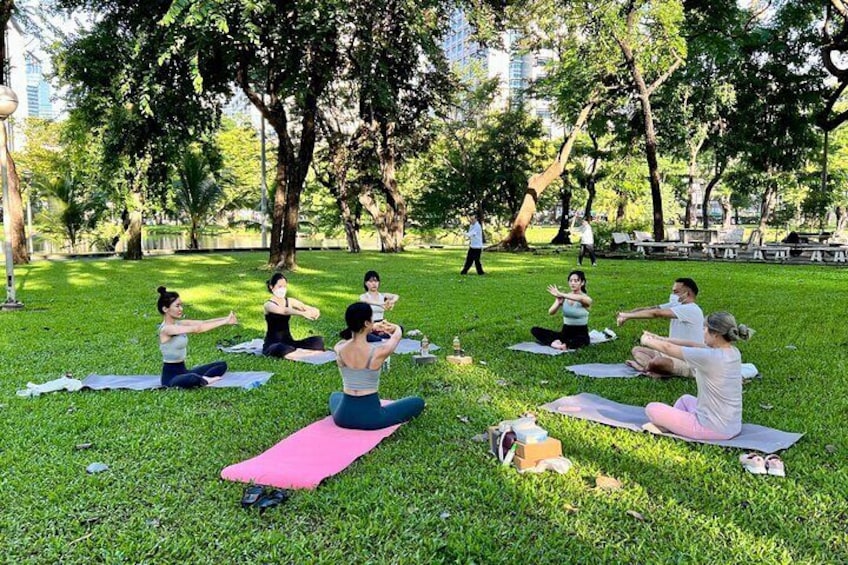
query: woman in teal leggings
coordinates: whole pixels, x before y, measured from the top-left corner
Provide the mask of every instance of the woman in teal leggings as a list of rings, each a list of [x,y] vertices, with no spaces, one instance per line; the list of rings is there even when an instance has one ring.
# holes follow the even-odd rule
[[[333,392],[329,401],[330,411],[336,424],[343,428],[369,430],[380,429],[408,421],[422,412],[424,408],[424,400],[419,397],[407,397],[382,406],[378,394],[378,390],[382,364],[394,351],[403,335],[400,327],[385,321],[377,323],[372,322],[372,310],[369,304],[358,302],[349,306],[346,312],[347,329],[342,332],[343,341],[336,345],[337,361],[342,376],[343,392]],[[390,339],[377,343],[369,343],[366,338],[373,330],[390,334]]]

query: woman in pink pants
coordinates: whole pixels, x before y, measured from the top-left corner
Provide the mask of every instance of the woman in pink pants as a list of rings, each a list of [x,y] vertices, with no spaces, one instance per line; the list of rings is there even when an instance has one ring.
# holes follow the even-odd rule
[[[729,439],[740,433],[742,421],[742,394],[741,353],[732,345],[735,341],[748,339],[754,332],[744,325],[738,324],[733,316],[726,312],[716,312],[708,316],[705,322],[703,345],[682,340],[661,337],[646,331],[641,338],[642,345],[686,362],[691,368],[697,384],[697,397],[685,395],[678,399],[673,407],[663,403],[654,402],[647,405],[645,410],[651,424],[663,431],[694,439],[715,440]]]

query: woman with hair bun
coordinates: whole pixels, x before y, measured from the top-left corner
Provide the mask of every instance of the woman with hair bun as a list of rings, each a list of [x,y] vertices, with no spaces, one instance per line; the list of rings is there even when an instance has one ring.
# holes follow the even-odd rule
[[[226,362],[220,361],[187,369],[185,363],[189,333],[204,333],[224,325],[234,325],[238,323],[233,311],[226,317],[201,321],[183,319],[183,305],[178,293],[167,290],[163,285],[157,288],[159,295],[157,309],[164,319],[159,327],[159,344],[163,359],[161,384],[166,387],[191,388],[205,386],[219,380],[228,371]]]
[[[407,397],[382,406],[378,394],[382,363],[394,352],[402,336],[400,327],[385,321],[377,323],[372,321],[373,312],[371,306],[363,302],[356,302],[347,308],[345,316],[347,327],[341,334],[343,340],[334,347],[343,383],[343,392],[333,392],[329,400],[330,411],[336,425],[343,428],[369,430],[381,429],[410,420],[422,412],[425,401],[419,397]],[[366,336],[374,330],[390,334],[390,338],[379,343],[369,343]]]
[[[290,330],[290,319],[292,315],[300,316],[311,321],[317,320],[320,316],[320,312],[317,308],[309,306],[298,300],[287,296],[287,279],[283,273],[275,273],[266,283],[268,291],[272,294],[271,298],[265,302],[264,309],[267,328],[263,346],[263,354],[267,356],[280,357],[284,358],[298,349],[305,349],[323,351],[325,347],[323,337],[319,336],[311,336],[301,340],[294,340]]]
[[[733,343],[739,340],[747,340],[755,332],[744,325],[738,323],[729,312],[715,312],[707,317],[704,326],[704,344],[657,336],[649,332],[644,332],[641,341],[642,345],[686,362],[692,370],[697,384],[698,396],[684,395],[677,400],[673,407],[662,403],[650,403],[644,408],[651,423],[645,427],[651,431],[667,431],[689,438],[703,440],[726,440],[740,434],[742,422],[742,389],[741,354]]]

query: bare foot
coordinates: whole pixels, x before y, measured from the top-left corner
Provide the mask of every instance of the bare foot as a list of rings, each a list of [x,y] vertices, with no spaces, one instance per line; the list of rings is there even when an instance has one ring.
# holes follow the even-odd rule
[[[559,340],[554,340],[550,345],[550,347],[560,350],[566,350],[567,348],[566,344]]]
[[[643,373],[647,370],[642,366],[635,361],[633,360],[628,360],[624,362],[628,366],[641,373]]]
[[[204,377],[204,380],[206,380],[206,386],[207,386],[221,380],[223,377],[218,376],[220,377]]]

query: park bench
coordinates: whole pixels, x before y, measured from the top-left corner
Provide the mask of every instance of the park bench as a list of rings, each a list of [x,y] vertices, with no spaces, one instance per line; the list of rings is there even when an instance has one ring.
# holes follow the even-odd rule
[[[615,249],[623,245],[627,250],[631,250],[636,241],[629,236],[629,234],[617,232],[611,233],[612,243],[611,249]]]
[[[783,261],[788,259],[791,248],[791,246],[771,245],[762,245],[753,247],[753,260],[766,260],[769,253],[773,253],[773,259],[777,261]]]
[[[673,250],[679,253],[680,255],[688,257],[690,251],[694,245],[692,244],[685,244],[677,242],[660,242],[640,241],[636,243],[637,253],[647,256],[650,250],[661,250],[664,252],[668,252]]]
[[[807,251],[811,252],[809,260],[811,262],[825,262],[825,258],[826,254],[832,254],[833,258],[832,262],[841,263],[846,263],[846,248],[842,247],[807,245],[802,247],[795,248],[803,251]]]
[[[710,258],[716,258],[717,253],[721,252],[722,259],[734,259],[738,258],[741,245],[740,243],[714,243],[707,245],[706,250],[707,256]]]

